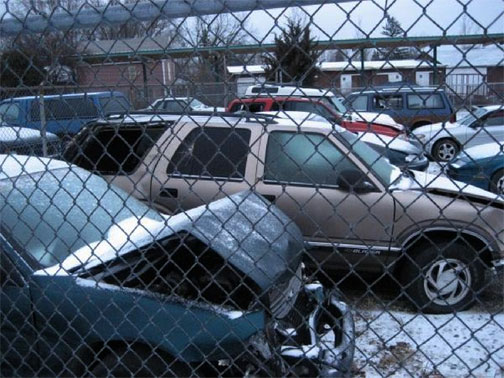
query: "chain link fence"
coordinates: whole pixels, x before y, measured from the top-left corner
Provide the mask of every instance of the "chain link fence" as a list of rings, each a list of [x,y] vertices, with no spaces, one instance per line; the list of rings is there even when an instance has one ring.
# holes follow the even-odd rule
[[[7,0],[0,4],[0,186],[1,376],[501,376],[504,372],[504,194],[504,105],[504,6],[500,1],[194,0],[141,1]]]

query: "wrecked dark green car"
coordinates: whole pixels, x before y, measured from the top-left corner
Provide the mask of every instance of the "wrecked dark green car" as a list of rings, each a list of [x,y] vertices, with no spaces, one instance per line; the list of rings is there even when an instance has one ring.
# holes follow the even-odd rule
[[[252,192],[243,192],[178,215],[166,217],[89,172],[56,160],[0,155],[1,339],[1,376],[75,375],[114,376],[209,375],[311,375],[338,376],[349,372],[354,350],[353,320],[345,304],[319,284],[303,282],[301,256],[304,241],[295,224],[274,206]]]

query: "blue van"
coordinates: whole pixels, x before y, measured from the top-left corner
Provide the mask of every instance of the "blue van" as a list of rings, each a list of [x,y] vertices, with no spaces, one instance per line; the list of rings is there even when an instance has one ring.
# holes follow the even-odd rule
[[[130,102],[123,93],[114,91],[107,92],[81,93],[43,96],[46,124],[46,130],[59,136],[74,135],[79,132],[83,125],[92,119],[104,117],[110,114],[128,112],[131,108]],[[7,99],[0,102],[0,120],[8,126],[24,127],[41,130],[40,100],[39,96],[27,96]]]
[[[346,106],[353,111],[357,112],[371,112],[390,115],[395,121],[404,125],[408,130],[412,130],[418,127],[434,123],[445,122],[455,122],[455,112],[451,102],[444,90],[436,87],[422,87],[415,85],[410,85],[402,87],[386,86],[352,93],[348,96],[345,102]]]

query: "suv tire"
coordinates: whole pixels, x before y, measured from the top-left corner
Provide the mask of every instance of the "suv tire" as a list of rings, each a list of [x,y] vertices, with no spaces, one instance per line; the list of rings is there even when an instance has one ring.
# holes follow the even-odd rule
[[[460,150],[459,146],[455,140],[446,138],[442,139],[435,143],[432,154],[434,159],[441,162],[447,162],[452,161]]]
[[[468,244],[457,242],[450,242],[446,241],[434,244],[430,242],[420,244],[415,253],[407,257],[408,261],[406,262],[400,278],[408,298],[420,311],[428,313],[449,313],[466,309],[472,305],[476,294],[484,282],[484,268],[483,264]]]

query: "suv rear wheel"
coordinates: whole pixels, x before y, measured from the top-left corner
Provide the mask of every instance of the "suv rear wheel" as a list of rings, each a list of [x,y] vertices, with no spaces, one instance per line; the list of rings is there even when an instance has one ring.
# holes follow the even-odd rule
[[[484,268],[482,263],[468,245],[460,243],[442,242],[435,245],[426,242],[418,247],[416,253],[410,256],[401,274],[401,281],[410,301],[421,311],[431,313],[448,313],[463,310],[471,306],[477,292],[481,288],[484,281]]]
[[[442,139],[435,144],[433,148],[433,156],[435,160],[443,162],[448,162],[453,160],[459,151],[459,147],[456,141],[452,139]]]

